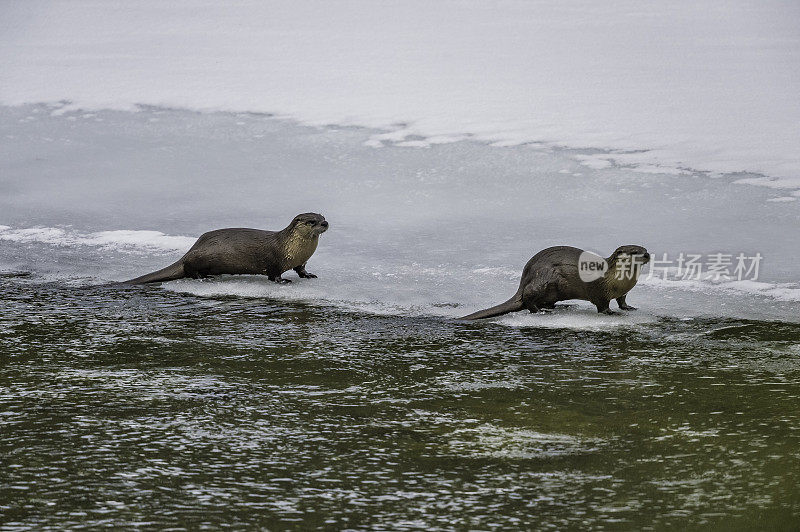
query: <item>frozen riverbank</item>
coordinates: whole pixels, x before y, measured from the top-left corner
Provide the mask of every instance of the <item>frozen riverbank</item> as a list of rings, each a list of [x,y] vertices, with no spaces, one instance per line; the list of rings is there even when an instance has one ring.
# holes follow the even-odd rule
[[[428,145],[468,137],[502,144],[536,142],[559,146],[611,150],[588,161],[599,167],[614,162],[653,171],[756,172],[755,182],[782,189],[787,199],[800,187],[800,99],[800,40],[798,4],[790,1],[678,2],[647,4],[632,1],[504,2],[237,2],[138,2],[122,6],[101,1],[87,0],[75,2],[30,1],[0,5],[0,104],[70,101],[78,109],[130,109],[138,103],[189,109],[265,112],[288,116],[303,123],[357,125],[391,130],[388,137],[379,132],[364,141]]]

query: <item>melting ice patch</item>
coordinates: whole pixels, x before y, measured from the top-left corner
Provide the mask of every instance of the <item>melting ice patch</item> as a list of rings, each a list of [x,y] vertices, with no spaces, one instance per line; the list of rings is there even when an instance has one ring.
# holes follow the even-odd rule
[[[94,246],[128,252],[170,252],[186,250],[197,240],[192,237],[167,235],[158,231],[134,230],[120,230],[93,232],[87,233],[59,227],[37,227],[17,229],[0,225],[0,240],[22,243],[40,243],[55,246],[65,247],[84,246]]]
[[[524,311],[508,314],[495,319],[497,323],[513,327],[532,327],[552,329],[573,329],[597,331],[601,331],[623,327],[628,327],[647,324],[657,321],[658,317],[645,311],[627,312],[620,311],[615,315],[599,314],[595,307],[583,302],[562,306],[558,304],[554,311],[535,313]]]
[[[327,269],[314,271],[320,274],[320,279],[297,279],[290,271],[282,277],[292,280],[292,284],[277,284],[261,276],[222,276],[205,280],[182,279],[161,285],[167,290],[204,297],[223,297],[228,296],[305,302],[336,307],[343,310],[390,316],[421,316],[456,317],[459,313],[457,304],[439,303],[438,299],[448,296],[431,292],[430,287],[431,282],[413,282],[404,277],[383,280],[370,277],[354,277],[344,269]]]
[[[800,302],[800,283],[773,283],[749,280],[728,280],[724,279],[714,280],[707,277],[700,279],[680,279],[670,280],[652,277],[640,279],[639,283],[646,286],[661,290],[680,290],[694,292],[753,295],[781,301]]]

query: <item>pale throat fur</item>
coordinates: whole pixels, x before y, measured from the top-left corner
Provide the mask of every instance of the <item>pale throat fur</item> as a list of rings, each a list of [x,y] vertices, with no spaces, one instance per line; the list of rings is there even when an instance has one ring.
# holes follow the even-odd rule
[[[629,292],[636,284],[640,273],[641,265],[629,257],[618,257],[614,260],[610,260],[610,267],[604,276],[607,289],[611,298],[614,299]]]
[[[303,235],[298,228],[294,228],[288,235],[284,243],[284,249],[283,251],[286,269],[292,269],[306,263],[316,250],[318,243],[318,234]]]

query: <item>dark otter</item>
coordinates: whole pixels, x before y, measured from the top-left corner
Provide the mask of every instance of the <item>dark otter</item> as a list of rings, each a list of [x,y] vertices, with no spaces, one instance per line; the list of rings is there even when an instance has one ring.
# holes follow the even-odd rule
[[[646,249],[640,246],[629,245],[620,247],[609,257],[605,259],[574,247],[560,246],[548,248],[534,255],[525,266],[518,291],[511,299],[499,305],[460,318],[467,320],[487,318],[525,309],[534,312],[544,309],[552,309],[557,301],[577,299],[591,301],[597,308],[598,312],[613,314],[609,307],[610,301],[615,299],[622,310],[636,310],[625,302],[626,294],[635,286],[642,266],[648,262],[650,257]],[[606,265],[596,266],[604,260]]]
[[[293,268],[301,278],[317,278],[305,270],[306,263],[316,249],[319,235],[327,230],[329,224],[322,215],[314,213],[298,214],[285,229],[278,232],[245,228],[220,229],[204,233],[183,257],[173,264],[155,272],[126,281],[121,284],[137,284],[170,281],[186,277],[198,278],[222,274],[254,274],[267,275],[270,280],[281,283],[292,282],[281,277],[283,273]]]

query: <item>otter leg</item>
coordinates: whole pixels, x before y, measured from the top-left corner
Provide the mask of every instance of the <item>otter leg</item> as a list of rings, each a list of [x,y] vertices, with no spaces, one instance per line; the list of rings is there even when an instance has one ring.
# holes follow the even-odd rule
[[[190,251],[184,258],[184,272],[186,277],[194,279],[205,279],[211,277],[208,261],[204,261],[202,256],[198,257],[198,254]]]
[[[186,273],[186,277],[193,279],[202,279],[207,277],[209,276],[205,274],[200,272],[201,271],[191,269],[191,270],[187,269]]]
[[[629,311],[632,310],[636,310],[636,307],[631,306],[626,303],[626,295],[624,295],[616,299],[616,301],[620,309]]]
[[[537,313],[539,312],[539,308],[535,302],[529,301],[524,301],[524,308],[528,309],[530,313]]]
[[[282,278],[280,274],[276,276],[268,276],[268,279],[279,284],[287,284],[292,282],[291,280]]]
[[[318,277],[314,274],[308,273],[305,269],[305,268],[306,263],[294,268],[294,270],[298,275],[301,278],[316,278]]]
[[[609,308],[610,300],[605,300],[605,301],[593,303],[597,306],[598,313],[601,313],[609,315],[614,315],[619,313],[613,311]]]

